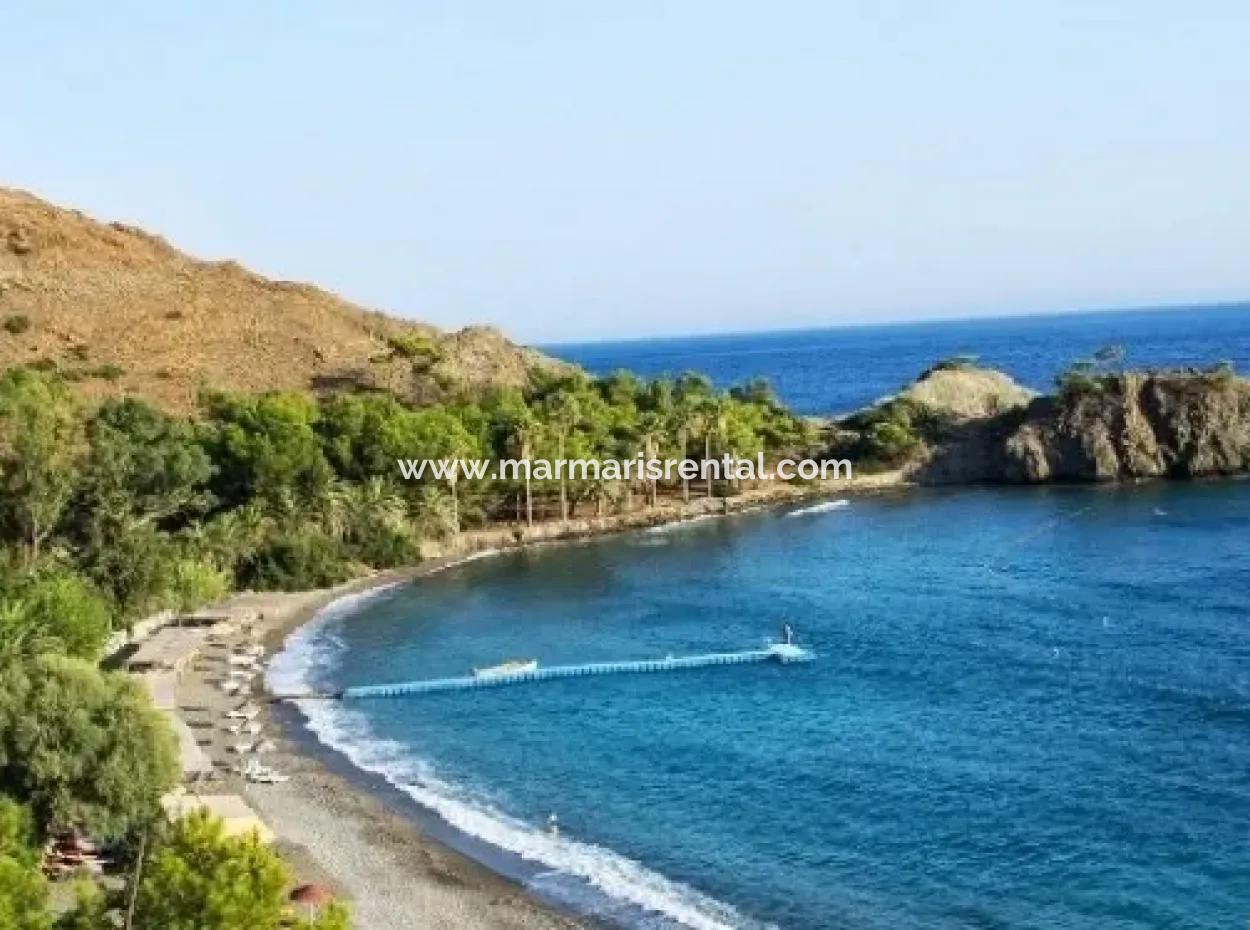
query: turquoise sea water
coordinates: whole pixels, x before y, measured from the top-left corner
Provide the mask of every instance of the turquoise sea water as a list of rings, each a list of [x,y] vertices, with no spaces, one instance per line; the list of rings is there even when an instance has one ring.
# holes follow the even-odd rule
[[[643,676],[587,678],[414,699],[304,705],[312,733],[463,831],[509,853],[536,891],[629,928],[1211,928],[1247,925],[1250,899],[1250,481],[1110,488],[970,489],[853,500],[845,507],[761,511],[576,545],[479,559],[412,584],[338,605],[296,636],[270,672],[274,685],[322,688],[464,674],[470,667],[524,655],[552,664],[753,648],[788,618],[820,659],[805,666],[756,665]],[[1248,352],[1217,327],[1194,364]],[[559,814],[560,836],[545,831],[550,813]]]

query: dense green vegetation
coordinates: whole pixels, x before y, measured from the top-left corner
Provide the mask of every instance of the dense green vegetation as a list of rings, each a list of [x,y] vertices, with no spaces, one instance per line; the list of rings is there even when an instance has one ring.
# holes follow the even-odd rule
[[[532,522],[653,507],[662,495],[734,494],[734,485],[592,478],[401,478],[397,459],[573,459],[692,458],[800,450],[812,444],[809,426],[783,409],[763,381],[720,393],[699,375],[644,381],[624,373],[600,380],[573,374],[438,407],[411,407],[386,394],[232,396],[206,392],[196,419],[173,418],[134,398],[112,398],[91,409],[79,402],[65,376],[46,366],[29,366],[0,374],[0,930],[53,927],[37,850],[53,831],[84,828],[131,864],[147,849],[147,869],[125,902],[86,883],[76,908],[55,923],[63,929],[113,926],[106,914],[128,909],[134,928],[239,930],[278,927],[287,877],[281,862],[255,842],[225,839],[216,824],[199,818],[165,825],[157,800],[177,779],[173,736],[137,684],[97,666],[111,635],[159,609],[188,610],[240,587],[294,589],[330,585],[362,571],[415,562],[422,542],[505,521],[522,530]],[[418,366],[431,361],[429,346],[415,340],[391,346]],[[344,912],[331,908],[310,926],[330,930],[347,926]]]
[[[847,441],[834,445],[833,454],[838,457],[850,457],[862,470],[869,471],[896,468],[908,462],[923,445],[927,436],[941,425],[931,409],[905,398],[895,398],[846,418],[841,425],[845,430],[852,431]]]

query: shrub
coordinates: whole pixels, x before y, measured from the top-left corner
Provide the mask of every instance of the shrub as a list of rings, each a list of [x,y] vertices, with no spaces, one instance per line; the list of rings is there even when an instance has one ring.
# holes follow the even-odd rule
[[[182,612],[187,612],[219,600],[225,596],[229,589],[229,579],[226,574],[206,562],[190,559],[181,559],[173,565],[169,582],[169,596],[170,606]]]
[[[264,544],[243,562],[239,570],[241,586],[264,590],[284,590],[291,591],[329,587],[349,579],[354,573],[344,554],[341,544],[319,531],[306,530],[290,535],[280,535]]]
[[[354,555],[361,561],[375,568],[389,568],[412,564],[420,560],[419,546],[412,533],[399,528],[377,527],[374,531],[361,537],[359,541],[351,547]]]
[[[65,571],[54,571],[35,576],[19,586],[13,593],[16,599],[13,603],[21,605],[20,625],[43,642],[54,643],[66,654],[85,659],[97,659],[112,628],[112,612],[108,602],[93,585],[80,577]]]
[[[5,797],[0,797],[0,926],[8,930],[49,930],[52,924],[45,906],[47,899],[47,885],[39,870],[39,855],[36,848],[33,826],[29,811],[17,802]]]
[[[938,371],[957,370],[964,370],[976,367],[978,360],[978,356],[969,354],[958,354],[938,360],[920,376],[921,380],[928,375]]]
[[[25,314],[14,314],[7,317],[4,321],[3,325],[5,330],[11,334],[15,335],[19,335],[28,331],[31,327],[31,321]]]
[[[108,363],[88,370],[86,373],[89,377],[110,381],[111,382],[119,379],[125,374],[125,369],[116,364]]]
[[[442,348],[431,338],[412,333],[399,333],[388,338],[387,343],[394,355],[412,360],[417,370],[425,370],[444,357]]]

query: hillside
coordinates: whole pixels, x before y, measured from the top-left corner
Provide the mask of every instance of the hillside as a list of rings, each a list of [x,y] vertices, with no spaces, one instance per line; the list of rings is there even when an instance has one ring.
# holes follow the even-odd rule
[[[231,261],[201,261],[182,253],[161,238],[123,224],[98,222],[76,211],[59,208],[25,192],[0,187],[0,365],[53,362],[91,398],[119,392],[143,396],[170,410],[190,411],[201,386],[243,391],[356,387],[387,389],[410,400],[428,404],[461,389],[523,384],[531,368],[563,365],[534,351],[515,346],[494,329],[476,326],[453,333],[369,311],[312,285],[266,279]]]

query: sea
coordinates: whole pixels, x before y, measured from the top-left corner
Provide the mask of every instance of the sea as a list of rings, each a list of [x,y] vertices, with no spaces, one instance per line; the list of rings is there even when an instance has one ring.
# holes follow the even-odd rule
[[[627,930],[1002,928],[1227,928],[1250,921],[1250,481],[1227,480],[1114,487],[964,488],[837,500],[684,523],[573,545],[479,557],[420,580],[339,601],[294,635],[268,671],[272,687],[321,689],[462,675],[473,667],[526,656],[548,665],[757,649],[787,621],[816,660],[802,665],[751,664],[642,675],[609,675],[400,699],[302,703],[308,735],[446,829],[462,846],[560,907]],[[1224,359],[1250,366],[1250,309],[1224,308],[894,326],[555,348],[596,371],[707,371],[722,385],[762,373],[799,409],[814,414],[852,409],[891,391],[941,356],[972,353],[1040,389],[1071,361],[1111,342],[1125,346],[1129,364],[1209,365]]]
[[[603,376],[621,368],[648,377],[675,375],[691,369],[711,376],[718,387],[727,388],[757,377],[767,378],[785,402],[800,414],[828,416],[851,412],[898,391],[937,361],[964,355],[1009,374],[1027,387],[1041,391],[1053,389],[1055,377],[1075,362],[1090,359],[1101,347],[1122,347],[1125,367],[1205,367],[1229,360],[1243,374],[1250,373],[1250,304],[1145,310],[1111,311],[716,335],[544,346],[544,350]]]

